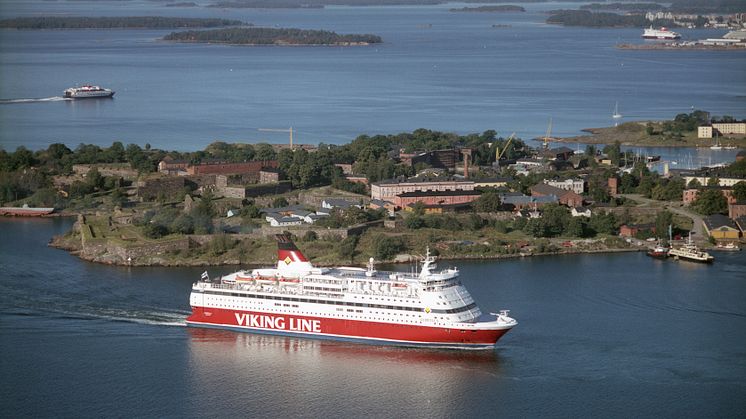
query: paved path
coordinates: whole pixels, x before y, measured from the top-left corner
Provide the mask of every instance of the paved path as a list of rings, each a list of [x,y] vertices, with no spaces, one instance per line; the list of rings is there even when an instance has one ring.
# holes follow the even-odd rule
[[[640,206],[651,206],[662,207],[676,214],[690,218],[693,222],[692,235],[693,240],[702,242],[707,240],[707,235],[705,232],[702,217],[694,212],[683,206],[683,202],[677,202],[659,201],[647,198],[638,194],[621,194],[621,196],[643,204]]]

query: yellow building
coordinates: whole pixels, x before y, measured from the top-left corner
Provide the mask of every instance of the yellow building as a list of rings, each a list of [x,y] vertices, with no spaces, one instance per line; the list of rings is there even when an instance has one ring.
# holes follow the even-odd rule
[[[712,126],[702,126],[698,127],[698,138],[712,138],[713,134]]]
[[[703,224],[708,235],[717,240],[738,240],[741,234],[741,232],[737,225],[732,220],[725,216],[720,214],[716,214],[703,219]]]
[[[732,123],[713,123],[712,128],[720,134],[724,135],[731,134],[737,134],[746,135],[746,122],[734,122]]]

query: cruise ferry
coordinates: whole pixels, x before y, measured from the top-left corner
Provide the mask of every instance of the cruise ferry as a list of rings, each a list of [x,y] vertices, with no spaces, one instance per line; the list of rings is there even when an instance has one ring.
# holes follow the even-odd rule
[[[69,88],[64,91],[64,97],[67,98],[79,99],[88,98],[108,98],[113,96],[116,93],[110,89],[103,88],[99,86],[89,85],[84,85],[79,87],[73,87]]]
[[[190,302],[193,311],[186,321],[188,326],[221,328],[241,331],[403,346],[485,349],[493,348],[497,340],[517,324],[506,309],[496,313],[483,313],[460,281],[458,268],[437,271],[435,260],[428,250],[418,273],[378,272],[371,257],[367,269],[355,267],[317,268],[312,265],[287,236],[278,235],[278,260],[277,267],[238,271],[218,278],[210,278],[206,271],[192,287]]]
[[[651,26],[650,28],[644,29],[643,38],[648,39],[653,39],[672,40],[679,39],[682,37],[679,33],[671,31],[664,27],[660,29],[655,29]]]

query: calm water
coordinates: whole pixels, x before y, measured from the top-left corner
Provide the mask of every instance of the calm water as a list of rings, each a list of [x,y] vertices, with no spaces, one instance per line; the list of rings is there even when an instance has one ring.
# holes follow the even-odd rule
[[[0,220],[0,268],[4,274],[0,279],[0,403],[8,417],[72,417],[89,416],[208,417],[366,416],[433,417],[569,417],[586,416],[641,417],[742,417],[746,388],[746,260],[741,253],[720,253],[712,266],[652,260],[641,254],[552,257],[481,263],[460,263],[463,280],[483,310],[510,308],[520,324],[500,341],[496,351],[470,352],[401,349],[184,328],[190,284],[203,269],[119,268],[84,263],[62,251],[45,247],[50,235],[67,230],[70,220]],[[212,268],[214,275],[229,270]]]
[[[333,30],[342,33],[374,33],[383,36],[384,44],[360,48],[308,47],[236,47],[212,45],[175,45],[158,41],[168,30],[0,31],[0,146],[11,150],[21,144],[36,150],[56,141],[75,146],[81,142],[109,145],[115,140],[182,150],[201,149],[213,140],[285,142],[287,134],[258,132],[257,128],[296,128],[299,143],[345,143],[360,134],[393,133],[425,128],[464,133],[495,129],[504,137],[513,132],[526,139],[545,134],[550,116],[553,120],[553,135],[575,135],[583,128],[612,125],[611,115],[616,101],[626,120],[668,118],[694,108],[746,118],[746,53],[707,51],[624,51],[613,48],[618,42],[642,42],[639,29],[600,29],[566,28],[544,24],[544,11],[575,4],[527,4],[528,13],[496,14],[447,12],[458,4],[418,7],[333,7],[317,10],[231,10],[196,8],[168,8],[151,1],[112,2],[8,0],[0,4],[0,17],[51,15],[148,15],[209,16],[239,19],[259,25]],[[114,100],[64,101],[58,97],[66,87],[90,81],[117,90]],[[719,36],[726,31],[681,30],[689,39]],[[714,161],[732,160],[734,151],[715,154]],[[493,24],[512,25],[508,28],[492,28]]]

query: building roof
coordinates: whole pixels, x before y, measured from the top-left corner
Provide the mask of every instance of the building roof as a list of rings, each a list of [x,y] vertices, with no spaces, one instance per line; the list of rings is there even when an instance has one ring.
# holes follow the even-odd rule
[[[406,192],[396,195],[401,198],[418,197],[445,196],[477,196],[482,194],[478,191],[460,191],[462,190],[454,191],[450,190],[442,191],[433,191],[428,190],[422,191]]]
[[[569,193],[574,193],[571,191],[555,187],[544,183],[539,184],[535,185],[530,188],[532,192],[536,192],[545,195],[554,195],[558,197],[561,197]]]
[[[707,230],[711,231],[714,229],[718,229],[723,227],[727,227],[738,230],[738,227],[733,220],[724,215],[720,214],[715,214],[702,218]]]
[[[356,202],[350,201],[345,199],[335,198],[327,198],[323,200],[328,206],[335,207],[344,208],[348,208],[352,206],[358,206],[360,205]]]
[[[385,200],[377,199],[371,199],[370,202],[370,204],[376,205],[380,207],[383,207],[387,205],[394,205],[393,203]]]
[[[475,182],[472,180],[467,180],[451,178],[437,179],[411,177],[413,178],[400,178],[388,179],[373,183],[373,185],[383,185],[415,183],[455,183],[472,184]]]
[[[516,196],[509,196],[501,196],[501,201],[505,204],[519,205],[528,204],[543,204],[554,203],[558,202],[559,198],[555,195],[539,196],[538,197],[522,195]]]

